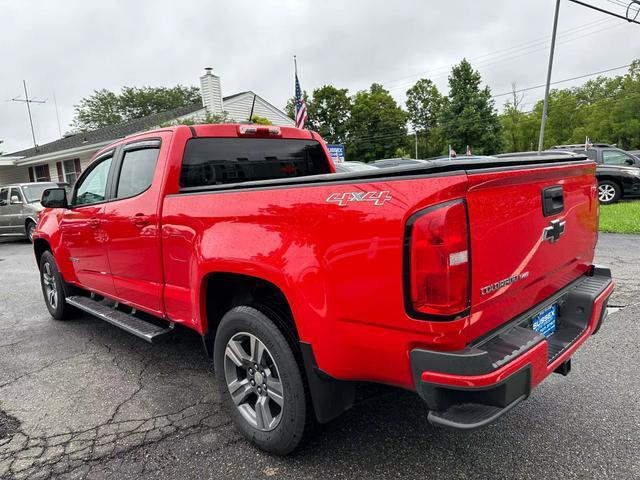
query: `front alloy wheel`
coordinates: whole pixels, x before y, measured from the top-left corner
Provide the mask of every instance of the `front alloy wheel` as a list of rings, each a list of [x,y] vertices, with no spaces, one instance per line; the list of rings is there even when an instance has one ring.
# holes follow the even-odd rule
[[[58,306],[59,298],[57,286],[53,274],[51,265],[49,262],[45,262],[41,273],[42,277],[42,283],[45,300],[50,308],[51,310],[56,310]]]
[[[284,403],[283,390],[278,369],[268,349],[256,336],[246,332],[239,332],[229,339],[225,351],[224,370],[228,390],[236,407],[244,419],[253,427],[264,432],[270,431],[277,427],[281,420]]]

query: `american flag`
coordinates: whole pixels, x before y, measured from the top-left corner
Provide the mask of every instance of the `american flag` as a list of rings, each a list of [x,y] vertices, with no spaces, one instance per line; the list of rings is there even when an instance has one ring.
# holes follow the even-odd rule
[[[307,109],[305,101],[304,101],[298,78],[296,72],[295,77],[295,114],[296,112],[295,124],[296,128],[304,128],[306,122],[308,118]]]

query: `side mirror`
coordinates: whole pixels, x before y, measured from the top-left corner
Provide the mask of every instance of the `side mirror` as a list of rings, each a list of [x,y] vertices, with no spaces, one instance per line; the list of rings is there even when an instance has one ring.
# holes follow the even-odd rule
[[[14,205],[15,204],[21,204],[23,203],[17,195],[12,195],[10,199],[10,204]]]
[[[626,159],[625,162],[627,165],[634,166],[635,162],[631,159]]]
[[[68,203],[65,188],[51,188],[44,191],[41,199],[41,203],[43,207],[48,208],[68,208]]]

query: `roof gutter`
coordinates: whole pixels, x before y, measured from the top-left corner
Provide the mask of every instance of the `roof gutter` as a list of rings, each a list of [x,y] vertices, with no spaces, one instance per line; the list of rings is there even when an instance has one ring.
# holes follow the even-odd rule
[[[37,164],[44,162],[57,161],[76,157],[80,154],[90,152],[95,152],[118,139],[112,139],[106,141],[84,145],[80,147],[62,150],[55,152],[29,157],[13,157],[13,165],[18,166],[27,166]]]

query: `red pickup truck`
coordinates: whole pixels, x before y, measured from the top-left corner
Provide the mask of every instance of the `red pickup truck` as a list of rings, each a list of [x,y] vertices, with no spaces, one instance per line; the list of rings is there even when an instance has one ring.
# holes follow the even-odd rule
[[[424,399],[431,424],[465,431],[487,425],[529,396],[533,388],[552,372],[569,373],[571,355],[602,324],[613,285],[609,269],[592,265],[597,238],[598,206],[595,164],[585,157],[551,156],[477,160],[443,160],[397,168],[336,173],[323,141],[316,133],[292,128],[245,125],[175,126],[128,137],[103,149],[78,180],[69,201],[63,189],[47,189],[33,243],[47,308],[55,319],[65,320],[81,309],[150,341],[171,333],[176,325],[196,330],[214,361],[217,381],[225,406],[240,432],[267,452],[286,454],[296,448],[315,421],[328,422],[352,406],[357,381],[379,382],[415,391]]]

